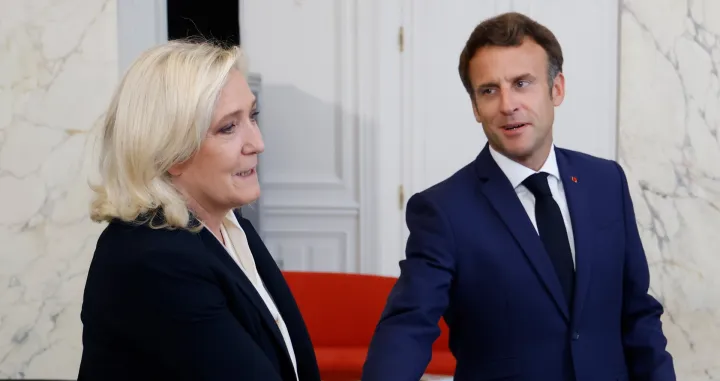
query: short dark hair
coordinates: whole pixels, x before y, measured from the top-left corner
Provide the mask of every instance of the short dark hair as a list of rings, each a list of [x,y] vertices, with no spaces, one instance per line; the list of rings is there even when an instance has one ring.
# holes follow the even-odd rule
[[[555,36],[549,29],[525,15],[515,12],[508,12],[483,21],[473,30],[460,56],[458,69],[461,80],[466,90],[472,97],[474,92],[469,76],[469,65],[470,61],[479,49],[486,46],[499,46],[503,47],[518,46],[522,44],[526,37],[532,39],[546,51],[548,59],[548,78],[551,85],[557,75],[562,72],[563,56],[561,47]]]

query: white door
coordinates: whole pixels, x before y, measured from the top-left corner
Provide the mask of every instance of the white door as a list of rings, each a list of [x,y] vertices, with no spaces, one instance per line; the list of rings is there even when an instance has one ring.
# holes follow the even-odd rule
[[[261,155],[259,172],[262,190],[260,203],[261,233],[270,251],[286,270],[380,273],[381,268],[378,240],[383,230],[394,229],[401,233],[401,212],[396,206],[391,216],[385,215],[388,191],[379,184],[379,178],[394,178],[393,190],[397,188],[401,163],[399,157],[399,57],[396,34],[400,21],[400,3],[383,0],[336,0],[294,1],[242,0],[241,5],[241,42],[249,58],[249,71],[261,75],[260,127],[266,143],[266,151]],[[388,151],[377,147],[383,144],[395,147]]]
[[[562,106],[556,110],[555,139],[557,145],[607,158],[616,158],[616,121],[618,33],[618,0],[597,1],[593,0],[489,0],[485,1],[467,0],[421,1],[405,0],[403,9],[405,48],[402,68],[404,81],[403,148],[403,176],[406,198],[448,177],[475,158],[486,142],[481,126],[474,120],[470,100],[462,85],[458,73],[458,58],[468,37],[477,24],[483,20],[503,12],[514,10],[527,14],[552,30],[560,42],[564,52],[567,95]],[[396,261],[405,254],[399,253],[398,257],[387,255],[383,258],[386,268],[397,270]],[[408,235],[405,227],[397,237],[401,247]]]

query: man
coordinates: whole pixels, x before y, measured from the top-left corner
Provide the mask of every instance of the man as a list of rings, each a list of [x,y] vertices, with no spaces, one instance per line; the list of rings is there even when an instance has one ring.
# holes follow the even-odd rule
[[[364,365],[363,381],[418,381],[431,358],[431,345],[439,335],[438,321],[443,315],[450,329],[450,347],[457,361],[454,381],[507,379],[535,381],[598,380],[675,380],[673,365],[661,327],[662,306],[648,294],[649,270],[637,229],[626,177],[617,163],[553,146],[554,107],[561,105],[565,94],[562,49],[550,30],[523,15],[510,12],[482,22],[472,33],[460,57],[459,73],[472,102],[476,120],[481,124],[489,142],[475,160],[443,182],[413,196],[407,204],[407,222],[410,232],[400,276],[389,297]]]

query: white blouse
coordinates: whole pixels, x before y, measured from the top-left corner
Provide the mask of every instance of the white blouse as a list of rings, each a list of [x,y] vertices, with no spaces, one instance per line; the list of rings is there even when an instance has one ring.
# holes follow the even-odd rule
[[[242,270],[251,282],[265,303],[271,315],[277,324],[283,338],[295,370],[296,379],[298,379],[296,360],[292,344],[287,327],[272,298],[268,292],[257,271],[252,253],[249,247],[246,236],[234,213],[231,211],[225,217],[221,225],[222,241],[226,243],[223,245],[228,253]]]

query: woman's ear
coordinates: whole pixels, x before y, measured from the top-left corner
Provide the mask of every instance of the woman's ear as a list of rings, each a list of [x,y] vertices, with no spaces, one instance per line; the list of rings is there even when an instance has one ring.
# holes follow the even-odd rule
[[[178,177],[182,175],[182,173],[186,171],[188,164],[189,166],[190,159],[173,165],[168,169],[168,173],[172,176],[174,177]]]

